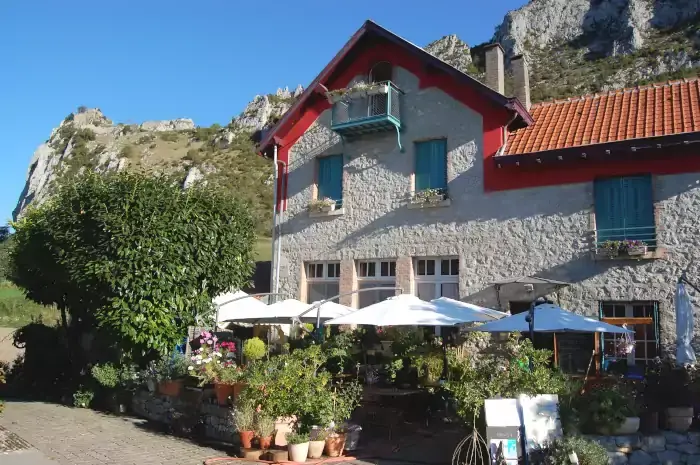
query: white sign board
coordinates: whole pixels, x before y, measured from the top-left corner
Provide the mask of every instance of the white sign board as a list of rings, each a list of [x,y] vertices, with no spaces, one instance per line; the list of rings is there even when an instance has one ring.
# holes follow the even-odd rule
[[[521,422],[518,404],[518,400],[514,399],[485,399],[484,403],[484,407],[486,419],[486,425],[492,427],[496,427],[521,426]]]
[[[529,452],[557,438],[562,437],[563,433],[558,408],[558,395],[538,395],[533,397],[522,395],[517,399],[522,412],[524,431],[526,442],[526,451]]]

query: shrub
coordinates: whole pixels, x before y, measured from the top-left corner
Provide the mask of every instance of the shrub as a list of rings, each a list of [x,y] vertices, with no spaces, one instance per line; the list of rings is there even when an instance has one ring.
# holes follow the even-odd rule
[[[257,337],[253,337],[253,338],[246,340],[243,345],[243,355],[247,361],[255,361],[261,359],[266,355],[267,351],[266,345],[261,339]]]
[[[309,434],[307,433],[294,431],[286,433],[286,440],[289,445],[294,445],[301,444],[305,443],[309,441]]]
[[[120,381],[117,367],[110,363],[92,366],[91,373],[93,377],[102,387],[109,388],[116,388]]]
[[[255,421],[255,413],[254,406],[249,403],[241,403],[239,402],[231,413],[234,427],[236,431],[254,431],[256,426]]]
[[[86,106],[85,106],[82,105],[77,108],[77,112],[80,114],[84,113],[88,110]]]
[[[580,465],[607,465],[609,458],[606,449],[597,442],[578,436],[572,437],[560,438],[556,439],[544,447],[534,451],[530,455],[530,460],[533,465],[568,465],[570,462],[569,456],[575,451]]]
[[[126,145],[121,148],[119,155],[122,158],[126,158],[132,160],[137,158],[138,157],[138,153],[135,148],[131,145]]]
[[[255,429],[257,435],[264,438],[273,435],[276,426],[275,422],[275,418],[269,415],[261,414],[257,415]]]
[[[74,113],[69,113],[64,119],[64,121],[69,122],[73,121],[74,119]]]
[[[160,139],[169,142],[177,142],[179,139],[179,135],[177,132],[171,131],[168,131],[164,132],[160,132],[159,135]]]
[[[580,416],[581,425],[586,432],[599,432],[601,429],[613,431],[621,425],[627,417],[634,416],[636,412],[632,401],[620,386],[602,387],[588,390],[583,396],[576,400],[577,409]]]
[[[82,387],[73,394],[73,403],[75,407],[84,408],[89,408],[91,404],[94,397],[94,393],[90,390]]]

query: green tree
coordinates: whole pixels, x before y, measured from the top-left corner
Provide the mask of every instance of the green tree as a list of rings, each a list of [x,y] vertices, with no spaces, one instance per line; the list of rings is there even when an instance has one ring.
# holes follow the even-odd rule
[[[8,278],[9,268],[9,257],[12,238],[10,231],[8,226],[0,226],[0,282],[4,281]]]
[[[106,176],[87,173],[61,187],[53,198],[38,207],[30,208],[22,219],[14,224],[11,279],[25,290],[30,299],[43,304],[55,304],[61,310],[63,325],[73,342],[83,329],[96,327],[116,343],[123,357],[138,360],[147,354],[169,352],[199,316],[212,314],[212,298],[221,292],[246,285],[253,268],[255,225],[245,204],[216,189],[198,185],[183,191],[173,179],[163,176],[149,177],[142,174],[124,172]]]

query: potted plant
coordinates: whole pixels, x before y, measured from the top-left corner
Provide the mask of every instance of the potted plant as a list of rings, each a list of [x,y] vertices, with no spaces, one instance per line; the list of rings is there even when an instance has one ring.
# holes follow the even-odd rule
[[[238,375],[233,358],[235,354],[235,344],[231,342],[219,342],[217,336],[207,331],[203,331],[200,335],[199,343],[200,347],[196,350],[191,358],[192,363],[188,368],[188,372],[200,380],[199,385],[203,386],[210,383],[214,383],[217,400],[220,405],[227,405],[229,397],[235,396],[234,387],[238,379]]]
[[[229,399],[233,401],[237,398],[242,388],[240,381],[242,374],[241,368],[231,364],[232,365],[222,367],[218,373],[214,384],[215,392],[217,399],[217,403],[222,406],[228,405]]]
[[[238,431],[242,447],[248,449],[252,448],[252,441],[255,436],[256,432],[255,411],[252,405],[245,403],[241,403],[231,412],[234,428]]]
[[[362,386],[356,381],[345,385],[341,384],[335,387],[332,391],[332,426],[333,430],[327,436],[325,442],[325,454],[330,457],[337,457],[342,455],[345,446],[346,436],[345,425],[352,415],[353,411],[359,406],[362,393]]]
[[[599,252],[608,257],[613,258],[618,256],[620,251],[620,241],[606,240],[600,244],[599,248]]]
[[[309,434],[296,431],[293,431],[286,434],[286,439],[288,446],[289,457],[292,462],[305,462],[307,458],[309,450]]]
[[[414,196],[414,202],[422,204],[437,204],[445,200],[445,193],[444,189],[429,188],[416,192]]]
[[[308,455],[309,458],[316,459],[321,457],[323,453],[329,432],[325,429],[313,429],[310,437]]]
[[[329,91],[326,94],[327,100],[328,98],[329,103],[334,104],[347,98],[348,90],[347,88],[340,88],[342,89],[337,89]]]
[[[368,95],[368,90],[370,86],[366,82],[360,81],[351,86],[348,90],[347,97],[351,99],[357,99],[365,97]]]
[[[256,420],[255,429],[260,449],[265,450],[270,448],[272,443],[272,439],[276,429],[276,425],[275,418],[269,415],[262,414],[258,414]]]
[[[320,212],[330,212],[335,210],[336,206],[336,201],[327,197],[325,198],[312,201],[309,207],[311,211]]]
[[[620,245],[620,251],[625,253],[629,256],[640,256],[646,254],[648,248],[646,243],[642,241],[638,240],[623,240]]]
[[[246,340],[243,345],[243,356],[246,361],[251,362],[261,359],[267,354],[267,349],[266,345],[263,340],[257,337],[253,337],[253,338]]]
[[[389,86],[388,82],[383,82],[379,83],[375,83],[368,86],[365,93],[369,96],[382,94],[386,94],[389,90]]]

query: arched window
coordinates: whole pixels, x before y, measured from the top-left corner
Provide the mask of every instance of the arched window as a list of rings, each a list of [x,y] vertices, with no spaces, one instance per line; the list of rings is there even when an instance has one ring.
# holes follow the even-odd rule
[[[387,81],[392,81],[392,73],[393,69],[391,63],[385,61],[375,63],[372,67],[369,74],[369,83],[375,83]]]

